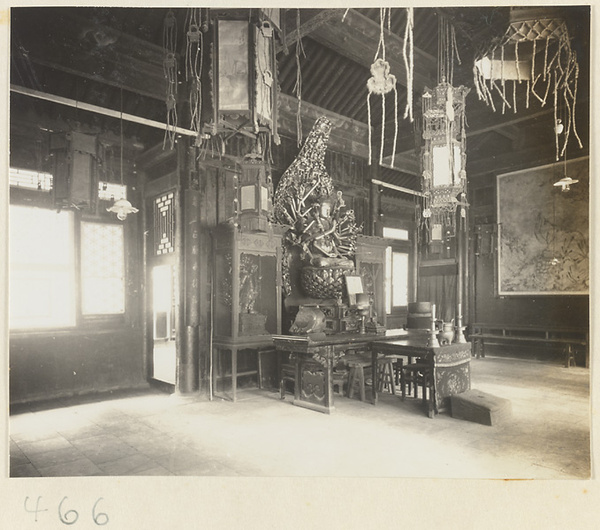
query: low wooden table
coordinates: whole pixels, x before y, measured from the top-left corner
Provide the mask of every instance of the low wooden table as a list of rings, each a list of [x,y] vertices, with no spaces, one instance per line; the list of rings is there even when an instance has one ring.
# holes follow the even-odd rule
[[[428,402],[428,415],[432,415],[445,410],[449,407],[450,396],[464,392],[471,388],[470,373],[471,343],[455,343],[443,346],[435,347],[428,346],[428,333],[410,333],[406,338],[391,340],[376,340],[371,343],[371,352],[373,366],[377,361],[377,357],[385,355],[394,355],[406,357],[409,363],[416,358],[421,358],[429,365],[432,373],[433,383],[432,394]],[[373,392],[373,402],[377,403],[377,389],[374,385]]]
[[[370,345],[375,340],[387,338],[391,339],[405,336],[406,332],[402,330],[389,330],[385,335],[381,334],[339,333],[331,335],[311,336],[273,335],[273,342],[278,354],[290,353],[295,368],[294,387],[294,405],[300,406],[325,413],[330,413],[334,410],[332,373],[335,366],[348,350],[359,350],[370,351]]]
[[[262,388],[262,361],[261,356],[263,353],[275,350],[271,335],[261,335],[263,336],[241,337],[234,338],[224,337],[216,337],[213,343],[214,356],[213,371],[213,380],[215,383],[214,395],[222,397],[226,397],[226,393],[217,391],[217,383],[230,376],[232,380],[231,389],[231,400],[235,402],[237,398],[237,383],[238,377],[246,375],[256,375],[258,389]],[[257,370],[238,372],[238,352],[244,350],[249,350],[257,353]],[[225,374],[222,368],[222,356],[229,351],[231,362],[231,375]]]

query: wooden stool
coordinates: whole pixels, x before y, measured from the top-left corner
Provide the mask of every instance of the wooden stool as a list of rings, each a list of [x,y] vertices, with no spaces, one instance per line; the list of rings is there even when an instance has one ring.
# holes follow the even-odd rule
[[[431,373],[429,364],[417,362],[415,363],[404,365],[401,369],[401,389],[402,399],[406,398],[406,390],[407,384],[414,389],[414,397],[418,399],[418,387],[421,386],[422,390],[423,400],[426,401],[427,397],[427,390],[431,391]]]
[[[402,378],[401,382],[402,392],[402,399],[404,399],[406,394],[406,387],[407,383],[414,385],[415,393],[415,398],[418,398],[418,387],[422,386],[422,398],[424,407],[429,418],[433,418],[436,412],[434,400],[433,380],[431,367],[428,363],[418,362],[406,365],[402,369]]]
[[[349,359],[345,361],[349,369],[348,384],[348,398],[353,399],[355,388],[358,385],[360,400],[365,402],[365,376],[364,369],[370,367],[371,363],[365,359]]]
[[[281,401],[285,399],[286,387],[286,383],[291,382],[292,384],[292,393],[294,393],[295,381],[295,366],[287,354],[285,361],[281,363],[281,358],[278,358],[280,366],[279,367],[279,377],[280,381],[279,383],[280,397]]]
[[[348,383],[349,378],[348,369],[345,367],[341,370],[337,368],[332,371],[332,383],[334,393],[337,387],[339,393],[343,395],[344,393],[344,385]]]
[[[378,374],[378,378],[377,382],[378,386],[378,391],[381,392],[385,389],[391,390],[391,393],[395,395],[396,393],[395,370],[394,366],[396,362],[402,363],[402,359],[400,359],[396,356],[385,356],[378,359],[378,365],[377,370]]]
[[[572,366],[576,366],[575,353],[573,346],[569,344],[564,348],[565,362],[565,366],[568,368]]]

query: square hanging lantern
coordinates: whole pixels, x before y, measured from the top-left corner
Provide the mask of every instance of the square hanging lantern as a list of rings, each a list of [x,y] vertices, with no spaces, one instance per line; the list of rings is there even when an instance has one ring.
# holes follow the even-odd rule
[[[237,186],[236,195],[238,222],[241,231],[260,231],[265,232],[269,229],[272,210],[272,198],[273,188],[270,171],[266,163],[257,157],[246,157],[240,164],[241,170]]]
[[[213,108],[214,112],[211,134],[216,134],[229,131],[252,136],[262,131],[272,133],[275,137],[275,142],[279,142],[276,132],[276,100],[277,90],[274,33],[278,26],[272,20],[278,21],[278,11],[272,10],[254,9],[243,19],[214,18],[214,47],[212,81]]]
[[[431,240],[441,239],[441,234],[444,227],[446,233],[454,233],[457,206],[462,205],[461,214],[465,214],[464,210],[466,190],[466,144],[465,121],[465,99],[470,89],[463,86],[454,87],[442,79],[441,83],[432,90],[426,88],[422,98],[423,116],[423,138],[425,142],[422,156],[424,203],[423,216],[429,220]]]

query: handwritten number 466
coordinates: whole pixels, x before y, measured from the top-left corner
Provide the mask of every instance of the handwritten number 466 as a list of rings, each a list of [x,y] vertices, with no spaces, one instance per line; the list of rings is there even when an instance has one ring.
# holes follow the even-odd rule
[[[67,509],[67,505],[63,506],[68,497],[64,496],[59,504],[58,509],[58,515],[61,522],[66,525],[72,525],[76,523],[79,518],[79,513],[73,509]],[[92,517],[95,524],[101,526],[105,525],[109,522],[109,518],[107,514],[103,512],[97,512],[97,507],[102,498],[99,498],[95,503],[92,509]],[[26,512],[35,514],[35,522],[38,522],[38,513],[48,511],[48,509],[40,509],[40,503],[41,497],[38,497],[35,506],[35,510],[28,506],[29,497],[26,496],[24,506]]]

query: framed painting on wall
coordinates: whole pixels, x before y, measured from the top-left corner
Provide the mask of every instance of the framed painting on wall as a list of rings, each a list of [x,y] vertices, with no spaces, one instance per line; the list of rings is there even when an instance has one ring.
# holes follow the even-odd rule
[[[573,160],[497,175],[498,260],[498,295],[584,295],[589,293],[589,157],[584,157]],[[565,192],[558,186],[553,185],[565,175],[579,181]]]

